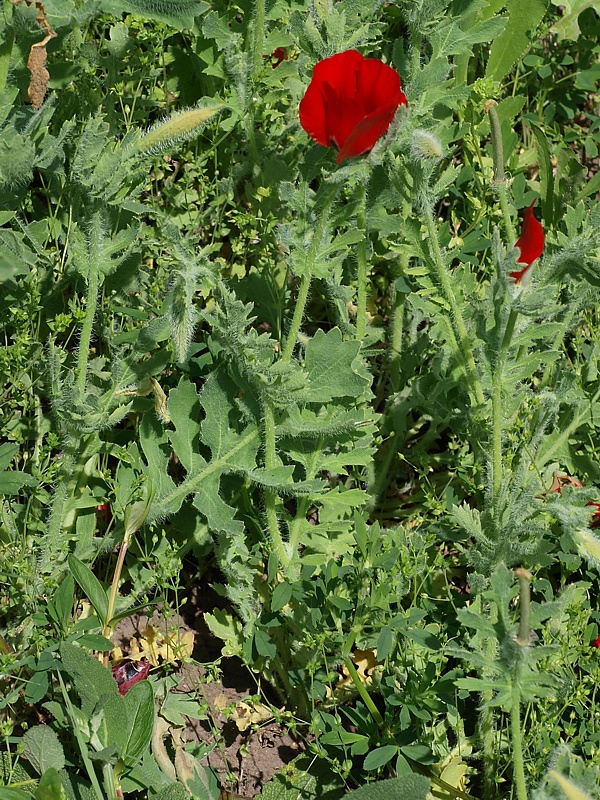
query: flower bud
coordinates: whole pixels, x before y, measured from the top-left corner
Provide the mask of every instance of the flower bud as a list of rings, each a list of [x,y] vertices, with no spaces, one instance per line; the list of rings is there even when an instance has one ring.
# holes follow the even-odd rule
[[[147,133],[138,140],[135,146],[138,153],[145,155],[159,153],[189,139],[193,138],[210,118],[216,114],[224,105],[220,104],[211,107],[201,108],[196,108],[174,114],[169,118],[152,127]]]
[[[444,151],[441,143],[438,138],[428,131],[424,129],[417,129],[412,133],[410,146],[412,159],[420,161],[435,160],[440,160],[444,155]]]
[[[560,787],[562,791],[568,800],[591,800],[591,796],[584,792],[574,783],[568,778],[554,770],[550,770],[548,774]]]
[[[153,494],[150,481],[146,478],[140,488],[137,500],[127,506],[124,513],[125,537],[126,541],[142,527],[149,513],[152,502]]]
[[[600,567],[600,540],[590,531],[583,528],[579,528],[573,534],[573,538],[577,547],[579,554],[596,567]]]

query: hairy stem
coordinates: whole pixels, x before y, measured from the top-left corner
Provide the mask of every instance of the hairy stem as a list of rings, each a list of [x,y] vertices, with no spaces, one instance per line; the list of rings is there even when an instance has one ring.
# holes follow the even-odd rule
[[[265,488],[265,503],[267,527],[272,550],[276,553],[279,563],[285,574],[287,574],[291,559],[281,535],[276,512],[277,495],[275,491]],[[263,406],[264,440],[265,448],[265,467],[268,470],[276,467],[276,445],[274,412],[270,403],[266,400]]]
[[[512,745],[513,767],[513,779],[515,784],[517,800],[528,800],[527,794],[522,744],[522,736],[520,720],[520,692],[518,676],[513,677],[512,696],[512,702],[510,716],[510,725]]]
[[[518,644],[525,647],[529,645],[531,636],[530,635],[530,583],[532,576],[530,572],[523,568],[516,568],[515,575],[519,581],[520,591],[520,621],[517,639]]]
[[[316,223],[310,245],[307,250],[304,268],[291,324],[282,356],[284,362],[291,359],[305,311],[307,301],[315,263],[326,225],[328,221],[329,212],[338,190],[338,185],[322,183],[315,201],[315,208]]]
[[[512,245],[516,240],[516,236],[510,213],[508,202],[508,191],[504,168],[505,163],[502,138],[501,127],[496,107],[495,101],[489,101],[494,104],[489,106],[488,112],[490,124],[494,170],[493,175],[494,184],[498,195],[503,218],[506,235],[508,240]]]
[[[262,68],[264,35],[265,13],[265,0],[254,0],[254,14],[252,19],[253,29],[253,39],[252,43],[253,59],[253,75],[255,79]]]
[[[502,431],[503,427],[502,420],[503,415],[502,390],[504,369],[508,352],[510,348],[518,314],[515,310],[511,308],[503,335],[497,360],[493,371],[492,404],[492,456],[494,501],[497,497],[501,488],[503,470],[502,461]]]
[[[463,317],[452,287],[450,274],[443,258],[431,207],[427,204],[424,210],[425,221],[428,233],[433,266],[445,300],[450,307],[451,324],[459,345],[459,354],[463,363],[471,396],[477,405],[483,405],[485,400],[481,384],[479,380],[473,355]]]
[[[14,30],[11,26],[5,33],[5,39],[0,45],[0,95],[4,92],[8,75],[10,62],[14,41]],[[5,4],[3,11],[8,17],[10,5]]]
[[[361,240],[357,245],[358,284],[357,299],[356,338],[362,342],[365,336],[367,323],[367,250],[368,234],[366,222],[366,187],[361,184],[357,191],[358,197],[357,228],[362,232],[363,236]]]
[[[97,212],[92,217],[88,239],[88,264],[86,310],[81,331],[80,340],[77,356],[76,379],[76,386],[80,402],[83,400],[86,386],[89,351],[97,307],[100,275],[101,225],[100,216]]]

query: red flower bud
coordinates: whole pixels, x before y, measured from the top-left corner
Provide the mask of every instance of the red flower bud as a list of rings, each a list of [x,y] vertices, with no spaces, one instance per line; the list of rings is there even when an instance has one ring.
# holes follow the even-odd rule
[[[346,158],[359,156],[371,150],[379,138],[386,133],[400,105],[409,105],[401,89],[400,77],[393,68],[374,58],[366,58],[356,50],[348,50],[318,62],[315,66],[310,84],[300,104],[299,111],[300,123],[312,139],[323,146],[333,146],[338,149],[337,164],[342,163]]]
[[[529,283],[530,271],[534,263],[542,253],[544,248],[544,232],[542,226],[535,216],[533,210],[536,200],[534,200],[524,214],[522,230],[521,234],[515,246],[521,252],[516,264],[525,264],[523,270],[511,272],[510,276],[514,279],[515,283],[525,286]]]

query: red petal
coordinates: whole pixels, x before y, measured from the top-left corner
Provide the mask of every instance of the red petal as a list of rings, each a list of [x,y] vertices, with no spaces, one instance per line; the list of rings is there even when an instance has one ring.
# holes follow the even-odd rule
[[[299,106],[299,112],[300,122],[303,128],[313,140],[324,146],[330,146],[337,131],[329,131],[325,101],[327,92],[328,102],[337,104],[339,98],[340,108],[332,108],[330,123],[334,123],[339,115],[343,98],[351,97],[354,93],[356,84],[356,72],[358,68],[358,64],[364,57],[355,50],[349,50],[318,62],[315,66],[310,84]]]
[[[523,220],[522,232],[515,246],[519,249],[520,253],[517,263],[526,265],[522,270],[511,272],[510,276],[518,283],[522,281],[528,272],[535,260],[542,254],[544,247],[544,232],[542,226],[535,216],[533,210],[536,200],[534,200],[525,212]]]
[[[349,157],[355,157],[371,150],[379,138],[386,133],[397,110],[397,105],[379,110],[361,120],[354,128],[346,140],[337,157],[338,164]]]
[[[515,246],[521,251],[517,263],[529,265],[542,254],[544,247],[544,232],[542,226],[535,216],[533,210],[536,200],[534,200],[528,209],[524,213],[522,232]]]
[[[315,66],[311,82],[300,105],[300,121],[303,128],[317,143],[327,146],[335,145],[340,151],[337,159],[338,163],[349,157],[356,156],[368,151],[387,130],[399,105],[408,103],[400,87],[400,77],[396,71],[377,59],[372,58],[366,59],[356,50],[349,50],[323,60]]]
[[[598,636],[596,640],[594,642],[592,646],[596,648],[600,648],[600,636]]]

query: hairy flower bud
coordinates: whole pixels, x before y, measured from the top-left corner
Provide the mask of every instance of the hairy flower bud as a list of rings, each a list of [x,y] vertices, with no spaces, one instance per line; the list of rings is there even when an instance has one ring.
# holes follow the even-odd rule
[[[211,107],[191,109],[175,113],[169,118],[152,127],[147,133],[138,140],[135,146],[139,154],[154,154],[162,152],[180,143],[191,139],[199,132],[206,122],[222,108],[224,104],[220,104]]]
[[[411,155],[414,160],[421,161],[433,160],[436,161],[441,159],[444,155],[444,151],[441,143],[438,138],[428,131],[424,129],[417,129],[412,133],[410,145]]]
[[[600,567],[600,540],[590,531],[583,528],[580,528],[574,531],[573,536],[579,554],[596,567]]]

